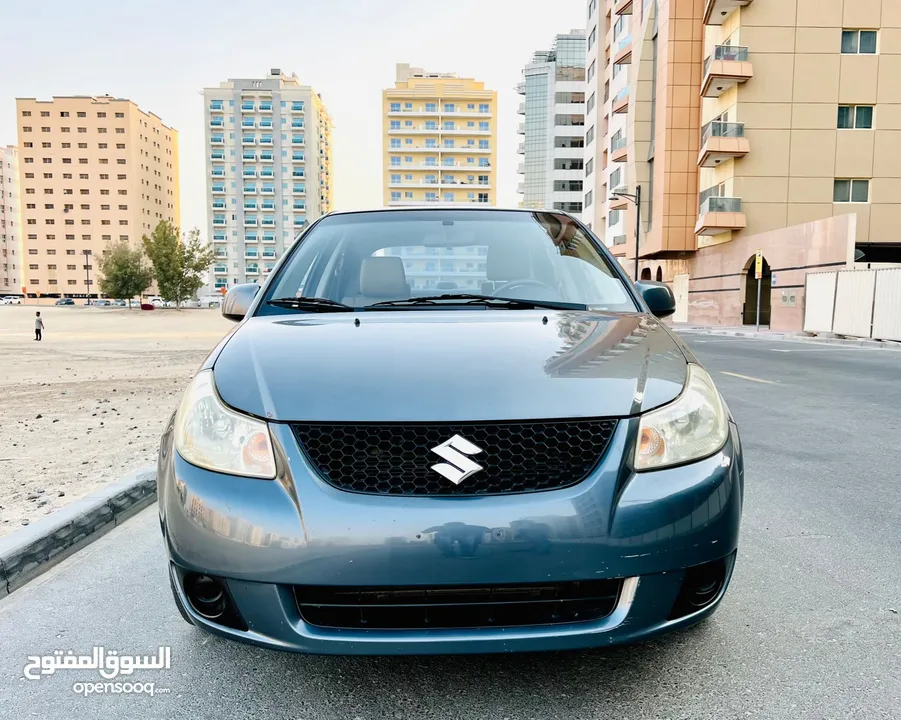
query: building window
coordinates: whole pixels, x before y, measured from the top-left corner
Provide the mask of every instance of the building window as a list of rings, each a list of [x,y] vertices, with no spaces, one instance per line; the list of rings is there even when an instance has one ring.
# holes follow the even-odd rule
[[[589,113],[594,109],[596,102],[596,93],[592,93],[588,100],[587,105],[586,112]]]
[[[594,160],[590,159],[585,165],[585,176],[587,177],[591,175],[593,171],[594,164]],[[590,203],[586,203],[586,206],[591,204]]]
[[[838,123],[837,127],[840,129],[873,129],[873,106],[839,106],[838,111]]]
[[[596,61],[593,61],[589,67],[587,76],[587,80],[590,81],[592,80],[596,72]]]
[[[842,54],[875,54],[877,51],[877,32],[865,30],[842,30],[841,50]]]
[[[391,112],[401,112],[401,105],[398,101],[397,103],[390,103],[389,110]]]
[[[865,203],[869,202],[869,180],[863,179],[835,179],[834,186],[833,203]]]
[[[613,226],[617,225],[620,221],[622,216],[623,211],[619,209],[615,210],[611,210],[609,214],[609,226]]]
[[[586,135],[586,139],[585,140],[586,144],[590,144],[594,141],[595,133],[595,127],[591,126],[588,131]]]
[[[595,43],[597,38],[597,25],[592,30],[588,38],[588,42],[587,47],[590,52]]]

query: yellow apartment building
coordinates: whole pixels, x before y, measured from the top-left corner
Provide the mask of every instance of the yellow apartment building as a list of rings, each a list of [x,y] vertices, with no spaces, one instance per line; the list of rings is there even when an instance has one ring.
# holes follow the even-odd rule
[[[431,73],[407,64],[397,64],[395,87],[383,90],[383,200],[385,206],[421,205],[426,203],[452,206],[473,203],[496,204],[497,92],[485,88],[484,83],[470,78],[460,78],[451,73]]]
[[[677,321],[735,325],[754,323],[757,303],[756,251],[764,253],[760,300],[762,321],[778,329],[801,329],[806,274],[851,264],[901,264],[901,205],[897,201],[901,184],[901,4],[896,0],[594,0],[589,3],[589,33],[598,28],[588,93],[596,93],[597,115],[587,120],[599,140],[585,152],[602,170],[595,180],[595,196],[602,199],[586,217],[631,273],[635,270],[635,204],[614,192],[642,194],[638,255],[640,276],[671,282],[678,300]]]
[[[18,97],[16,104],[19,150],[19,180],[22,224],[21,241],[23,249],[21,283],[29,296],[97,297],[97,269],[92,259],[111,243],[124,240],[137,245],[162,219],[180,225],[178,147],[177,132],[130,100],[106,96],[70,96],[42,100]]]

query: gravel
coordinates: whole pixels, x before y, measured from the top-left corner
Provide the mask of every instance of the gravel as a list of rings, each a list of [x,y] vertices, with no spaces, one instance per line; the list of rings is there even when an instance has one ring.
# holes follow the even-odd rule
[[[5,448],[0,467],[0,537],[155,460],[160,435],[188,380],[218,340],[234,325],[212,310],[158,310],[154,312],[74,307],[41,307],[46,326],[43,342],[34,342],[32,328],[35,306],[0,306],[0,356],[3,360],[0,388],[5,400],[0,425],[0,448]]]

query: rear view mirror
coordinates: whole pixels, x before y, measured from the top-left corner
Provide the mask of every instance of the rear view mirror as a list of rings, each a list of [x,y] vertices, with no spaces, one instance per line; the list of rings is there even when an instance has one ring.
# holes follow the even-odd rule
[[[222,315],[226,318],[237,322],[243,319],[247,313],[260,287],[257,283],[248,283],[234,286],[228,292],[221,306]]]
[[[675,297],[671,289],[664,283],[647,280],[642,280],[635,283],[636,287],[641,295],[650,312],[659,318],[663,318],[673,315],[676,309],[676,302]]]

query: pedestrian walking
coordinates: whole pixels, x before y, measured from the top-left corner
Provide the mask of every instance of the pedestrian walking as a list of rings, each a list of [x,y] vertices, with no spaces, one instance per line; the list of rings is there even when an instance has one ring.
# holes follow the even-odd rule
[[[41,315],[40,311],[37,311],[36,314],[34,327],[35,331],[35,341],[42,341],[42,332],[44,328],[44,324]]]

